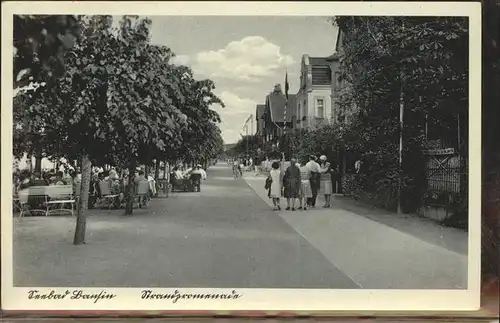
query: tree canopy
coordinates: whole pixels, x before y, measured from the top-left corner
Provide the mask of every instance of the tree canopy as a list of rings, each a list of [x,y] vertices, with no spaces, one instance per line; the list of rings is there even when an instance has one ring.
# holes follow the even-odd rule
[[[214,104],[225,105],[214,93],[215,85],[211,80],[195,80],[189,67],[172,65],[169,60],[175,55],[168,47],[150,44],[151,19],[134,16],[122,16],[118,28],[113,27],[112,16],[64,16],[32,17],[16,17],[15,43],[19,46],[14,60],[18,70],[29,69],[30,77],[45,84],[36,90],[20,93],[14,100],[14,150],[17,157],[26,152],[34,154],[38,157],[59,158],[82,161],[82,168],[89,172],[82,175],[82,198],[89,191],[90,164],[99,165],[109,164],[130,169],[129,185],[136,166],[140,164],[151,165],[153,160],[190,161],[215,157],[222,150],[222,138],[218,125],[221,117],[210,107]],[[41,36],[32,30],[36,26],[43,28]],[[66,38],[74,29],[75,37],[69,42]],[[84,225],[79,216],[77,228]],[[131,201],[126,211],[131,213]],[[36,42],[34,47],[25,46]]]

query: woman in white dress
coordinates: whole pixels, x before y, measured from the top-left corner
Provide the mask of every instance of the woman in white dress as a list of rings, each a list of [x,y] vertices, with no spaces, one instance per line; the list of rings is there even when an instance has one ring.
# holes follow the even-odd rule
[[[281,174],[280,165],[278,162],[273,162],[269,176],[272,181],[270,187],[269,197],[272,198],[273,203],[274,207],[274,210],[281,210],[280,201],[282,186],[281,180],[282,178]]]

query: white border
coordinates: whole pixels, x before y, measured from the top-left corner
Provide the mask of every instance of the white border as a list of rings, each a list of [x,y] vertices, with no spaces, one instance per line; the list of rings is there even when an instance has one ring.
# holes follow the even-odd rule
[[[2,82],[1,138],[2,150],[1,185],[2,229],[1,233],[2,249],[2,297],[4,310],[207,310],[221,313],[238,310],[275,311],[449,311],[475,310],[479,308],[480,285],[481,171],[481,4],[472,2],[321,2],[123,2],[2,2]],[[236,289],[243,297],[232,301],[184,300],[175,303],[165,300],[140,300],[140,289],[106,288],[107,292],[117,294],[116,299],[97,302],[76,300],[28,300],[27,295],[28,288],[13,288],[12,235],[13,218],[11,209],[12,121],[12,50],[13,14],[61,14],[66,13],[83,14],[194,15],[309,15],[314,16],[357,15],[468,16],[470,29],[469,58],[469,107],[475,109],[469,115],[469,166],[469,209],[468,290],[309,290],[259,289]],[[184,293],[209,291],[205,289],[178,289]],[[233,289],[209,289],[213,292],[229,292]],[[171,292],[176,289],[152,289],[156,292]],[[86,292],[98,292],[102,289],[82,288]],[[47,291],[51,288],[37,288],[42,291]],[[56,288],[58,292],[67,288]]]

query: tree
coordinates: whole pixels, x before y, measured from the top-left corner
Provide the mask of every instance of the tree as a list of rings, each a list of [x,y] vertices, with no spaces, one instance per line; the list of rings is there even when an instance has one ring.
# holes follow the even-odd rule
[[[237,155],[247,155],[251,156],[255,155],[260,146],[260,137],[257,135],[249,135],[245,136],[242,136],[242,137],[236,144],[232,149]]]
[[[14,87],[26,85],[30,82],[30,77],[36,81],[42,76],[56,77],[64,72],[64,52],[72,48],[78,38],[80,33],[78,17],[71,15],[15,15],[14,18],[14,75]]]
[[[128,201],[125,213],[130,215],[135,192],[133,182],[136,165],[142,164],[151,165],[153,160],[170,155],[182,156],[176,150],[192,151],[200,157],[209,158],[221,147],[222,141],[217,124],[220,120],[218,114],[210,109],[210,105],[216,103],[223,105],[219,98],[213,94],[214,84],[209,80],[195,81],[189,68],[172,66],[169,61],[173,54],[168,47],[149,45],[149,32],[151,21],[133,16],[122,17],[119,30],[112,30],[112,18],[108,16],[84,16],[78,18],[80,37],[71,50],[63,53],[64,71],[55,77],[47,77],[46,86],[35,92],[21,95],[16,99],[15,120],[15,151],[19,153],[43,147],[45,156],[64,157],[70,160],[80,160],[82,171],[81,195],[79,199],[78,214],[74,243],[79,244],[85,243],[86,211],[92,165],[113,164],[129,170]],[[209,140],[205,145],[185,140],[192,137]]]
[[[424,127],[426,118],[427,122],[442,125],[440,136],[450,137],[451,133],[456,134],[456,117],[460,116],[462,128],[466,130],[468,71],[467,60],[468,28],[466,19],[458,17],[336,17],[335,22],[344,34],[344,53],[341,63],[341,74],[339,80],[348,85],[349,91],[344,92],[340,99],[341,110],[350,110],[353,106],[357,107],[357,111],[352,118],[347,120],[349,130],[345,135],[346,143],[357,147],[362,154],[364,165],[370,175],[360,184],[366,191],[381,192],[381,184],[397,189],[398,182],[402,182],[408,195],[412,196],[411,200],[415,201],[415,188],[420,185],[422,164],[417,163],[418,153],[426,144]],[[405,122],[403,137],[404,143],[403,160],[403,173],[400,172],[399,157],[399,139],[401,132],[399,121],[400,102],[404,105],[404,118],[412,122]],[[468,142],[465,134],[462,142]]]

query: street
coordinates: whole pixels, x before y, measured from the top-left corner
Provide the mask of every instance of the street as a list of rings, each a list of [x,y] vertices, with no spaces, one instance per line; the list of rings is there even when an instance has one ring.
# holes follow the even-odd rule
[[[36,287],[157,287],[242,288],[379,289],[392,288],[397,289],[466,288],[467,276],[467,233],[456,229],[441,227],[431,221],[411,218],[394,219],[394,215],[373,212],[340,198],[334,198],[332,209],[316,209],[303,212],[272,211],[264,190],[264,177],[246,173],[243,178],[233,179],[230,166],[220,163],[208,169],[208,179],[203,182],[201,193],[173,193],[167,198],[152,199],[147,209],[136,209],[133,216],[122,216],[123,210],[90,210],[87,220],[87,244],[78,246],[72,244],[76,218],[64,216],[14,218],[14,287]]]

